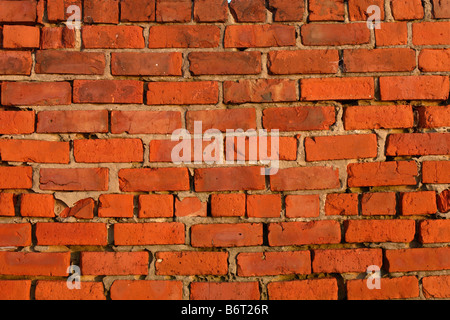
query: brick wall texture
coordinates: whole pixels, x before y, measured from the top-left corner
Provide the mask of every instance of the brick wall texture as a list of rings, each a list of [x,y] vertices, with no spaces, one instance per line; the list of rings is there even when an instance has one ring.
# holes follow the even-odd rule
[[[450,299],[450,81],[450,0],[230,0],[83,0],[0,0],[0,299],[270,299]],[[193,130],[195,121],[202,121],[203,129],[280,130],[279,171],[273,175],[261,175],[263,161],[213,165],[205,163],[173,164],[171,134],[178,129]],[[381,289],[367,288],[367,266],[380,267]],[[68,289],[69,265],[80,266],[81,289]],[[369,5],[379,6],[381,19],[378,30],[367,27]],[[81,28],[70,29],[66,24],[72,15],[71,4],[81,8]]]

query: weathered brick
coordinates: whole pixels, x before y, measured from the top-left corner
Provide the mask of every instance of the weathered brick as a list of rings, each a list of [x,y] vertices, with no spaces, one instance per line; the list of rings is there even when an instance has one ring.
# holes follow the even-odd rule
[[[344,0],[309,0],[309,21],[344,21],[345,11]]]
[[[401,194],[401,210],[403,215],[420,215],[433,214],[437,212],[436,197],[435,191],[420,191],[416,192],[409,192]]]
[[[70,161],[70,149],[69,142],[50,141],[30,140],[24,140],[2,139],[0,142],[0,155],[3,161],[36,163],[63,163],[68,164]]]
[[[69,289],[66,281],[38,280],[36,284],[35,293],[35,300],[101,300],[106,300],[104,292],[104,287],[102,282],[88,282],[86,281],[80,282],[80,289]]]
[[[156,5],[156,0],[120,0],[120,20],[124,22],[146,22],[155,21]]]
[[[392,13],[395,20],[416,20],[424,18],[424,9],[422,5],[422,0],[392,0],[390,4],[391,4]]]
[[[195,0],[194,3],[193,16],[195,21],[200,22],[224,22],[228,19],[227,14],[228,16],[228,4],[227,0]]]
[[[103,75],[105,68],[105,57],[104,53],[88,52],[58,51],[49,50],[51,51],[44,50],[44,51],[36,51],[36,59],[35,72],[41,74],[74,74],[97,75]]]
[[[214,282],[193,282],[190,286],[190,300],[222,300],[226,301],[235,300],[260,300],[260,291],[258,282],[254,281],[255,282],[220,282],[222,283]]]
[[[268,61],[269,72],[273,74],[317,74],[336,73],[339,68],[339,55],[337,50],[319,50],[303,49],[305,50],[273,51],[269,52]],[[299,61],[306,61],[309,63],[299,63]]]
[[[131,26],[127,25],[125,26],[119,25],[121,26],[83,26],[81,34],[84,48],[89,49],[141,49],[145,47],[143,32],[143,28],[138,26]]]
[[[118,246],[122,245],[126,246],[151,245],[166,245],[185,244],[185,228],[184,224],[179,222],[167,223],[162,222],[160,223],[119,223],[114,225],[114,244]]]
[[[369,249],[363,248],[361,249],[324,249],[314,250],[312,269],[314,273],[357,273],[366,272],[367,267],[373,265],[382,266],[382,249]]]
[[[211,215],[214,217],[243,216],[245,215],[246,207],[246,195],[242,193],[236,193],[232,194],[211,194]]]
[[[285,197],[286,213],[286,218],[308,218],[319,217],[320,211],[320,199],[319,195],[288,195]]]
[[[107,103],[116,104],[139,104],[143,103],[143,97],[144,93],[143,82],[134,80],[74,80],[73,85],[73,103],[86,103],[109,104]]]
[[[186,168],[143,168],[141,169],[123,169],[119,170],[119,184],[121,191],[127,192],[132,191],[184,191],[189,190],[189,175]]]
[[[388,272],[399,272],[422,271],[445,270],[450,269],[450,247],[443,247],[439,248],[418,248],[385,250],[386,262],[387,262],[386,267]]]
[[[119,0],[85,0],[83,4],[84,13],[83,16],[85,23],[106,23],[117,24],[119,21]]]
[[[282,79],[259,79],[257,80],[240,80],[235,82],[233,81],[225,81],[223,85],[224,91],[224,102],[230,104],[239,104],[251,102],[259,103],[274,102],[280,102],[297,101],[297,82],[292,80]]]
[[[264,25],[231,25],[226,27],[224,41],[224,48],[240,48],[263,47],[276,47],[295,46],[296,40],[295,28],[293,26],[281,25],[275,25],[268,24]]]
[[[157,275],[226,275],[228,271],[228,252],[206,252],[184,251],[177,252],[173,251],[171,252],[157,252],[155,256],[156,260],[155,265]]]
[[[105,246],[107,245],[107,226],[103,223],[55,223],[36,223],[36,237],[38,245],[49,246],[61,246],[65,245],[74,246],[92,245]]]
[[[207,203],[202,201],[196,197],[187,197],[181,200],[175,198],[175,217],[207,217]]]
[[[269,224],[269,233],[268,238],[270,246],[290,246],[297,245],[320,244],[328,244],[339,243],[341,239],[341,234],[339,221],[325,220],[323,221],[299,222],[289,222],[273,223]]]
[[[0,75],[31,75],[32,61],[31,52],[19,51],[10,51],[0,50]]]
[[[32,189],[32,175],[33,171],[31,167],[0,167],[0,189]]]
[[[139,218],[150,218],[169,217],[173,217],[174,213],[174,202],[173,195],[156,195],[153,194],[149,195],[139,195],[139,210],[138,214]]]
[[[424,72],[443,72],[450,71],[450,49],[422,49],[419,55],[419,69]]]
[[[230,10],[234,17],[237,22],[264,22],[266,19],[266,11],[265,4],[264,0],[231,0],[230,5],[229,3]]]
[[[182,53],[158,53],[150,52],[152,53],[129,52],[116,52],[111,54],[111,73],[114,75],[124,75],[128,76],[132,75],[137,76],[182,76]]]
[[[70,264],[70,252],[0,252],[0,274],[4,275],[31,276],[54,276],[67,277],[67,270]]]
[[[344,221],[345,237],[345,242],[350,243],[357,242],[355,243],[368,242],[403,242],[408,243],[414,240],[415,232],[415,220],[349,220]]]
[[[450,21],[441,21],[437,22],[427,22],[413,23],[412,26],[413,36],[412,40],[414,45],[420,46],[427,45],[446,45],[450,44]]]
[[[361,200],[361,211],[362,215],[396,215],[396,194],[393,192],[378,192],[376,193],[366,193],[362,195]]]
[[[381,186],[412,185],[416,184],[416,178],[418,174],[418,169],[416,163],[413,161],[391,161],[387,162],[359,163],[349,164],[347,168],[348,176],[348,187]]]
[[[432,183],[439,184],[450,183],[450,161],[424,161],[422,165],[422,183]]]
[[[370,41],[370,31],[367,27],[366,23],[338,24],[327,24],[315,23],[313,24],[306,24],[301,27],[301,36],[303,44],[309,46],[329,46],[352,45],[368,44]]]
[[[192,247],[232,247],[255,246],[262,245],[263,239],[263,228],[262,224],[240,223],[234,224],[198,224],[191,227],[191,243]]]
[[[450,220],[425,220],[420,222],[419,236],[421,243],[445,243],[450,242]]]
[[[71,105],[72,89],[69,82],[3,82],[1,88],[1,100],[3,105],[10,106],[42,106],[67,105]]]
[[[327,194],[326,198],[325,207],[325,213],[328,217],[328,215],[340,215],[349,216],[358,215],[358,195],[350,193],[337,193],[335,194]]]
[[[40,186],[41,190],[68,191],[108,191],[108,182],[109,170],[106,168],[40,168]]]
[[[291,252],[259,252],[239,253],[237,256],[237,271],[239,276],[249,277],[254,276],[287,275],[294,274],[309,274],[311,271],[311,260],[309,251],[295,251]]]
[[[321,279],[299,280],[272,282],[267,285],[268,292],[269,300],[338,300],[338,287],[336,279],[332,278],[323,278]]]
[[[298,190],[313,190],[332,189],[339,188],[340,184],[338,169],[330,167],[295,167],[293,168],[280,169],[277,174],[270,177],[271,189],[273,191]]]
[[[381,106],[375,105],[377,106],[350,106],[345,108],[344,119],[344,125],[346,130],[382,129],[399,128],[412,128],[414,125],[414,115],[412,107],[407,105],[399,105]]]
[[[38,27],[30,26],[26,26],[5,25],[3,28],[3,48],[15,49],[26,48],[39,48],[40,44],[40,31]]]
[[[440,276],[430,276],[422,278],[422,289],[423,293],[426,298],[446,298],[450,297],[450,276],[446,275]]]
[[[82,110],[65,110],[63,111],[42,111],[37,114],[37,132],[42,133],[103,133],[108,132],[108,110],[92,110],[88,111]]]
[[[98,217],[127,217],[129,218],[133,217],[134,203],[134,196],[127,194],[104,194],[99,196]]]
[[[21,22],[28,23],[35,22],[37,17],[36,13],[37,7],[36,1],[34,0],[10,1],[4,0],[0,2],[0,22],[5,23],[13,22],[16,23]]]
[[[263,127],[266,129],[277,129],[281,131],[297,131],[320,130],[327,130],[336,122],[336,117],[335,108],[331,106],[326,106],[322,107],[318,106],[303,106],[299,107],[286,107],[268,108],[263,111]]]
[[[408,48],[388,48],[384,49],[362,49],[344,50],[344,71],[350,73],[355,72],[359,73],[368,72],[410,72],[414,70],[416,66],[416,55],[415,50]]]
[[[214,168],[207,168],[195,169],[194,178],[195,188],[195,192],[221,191],[248,190],[263,190],[265,187],[265,179],[264,175],[261,175],[261,167],[251,166],[253,167],[230,167],[222,168],[218,167]]]
[[[273,10],[273,20],[277,22],[299,21],[303,21],[304,9],[304,0],[269,0],[269,10]]]
[[[183,295],[183,284],[181,281],[163,280],[115,280],[110,289],[111,300],[181,300]]]
[[[149,48],[215,48],[219,46],[220,38],[220,28],[212,25],[159,25],[150,27],[149,36]]]
[[[0,280],[0,298],[2,301],[9,300],[30,300],[31,280]]]
[[[425,155],[446,155],[450,153],[450,135],[446,133],[407,133],[403,134],[393,134],[388,136],[387,142],[386,155],[391,156],[402,156]]]
[[[356,78],[319,78],[303,79],[300,81],[301,95],[301,100],[307,101],[324,100],[354,100],[373,99],[375,94],[374,79],[366,77],[358,77]]]
[[[281,211],[281,195],[277,194],[268,194],[264,195],[247,195],[247,216],[255,218],[276,218],[280,217]]]
[[[381,77],[379,80],[380,86],[381,100],[445,100],[449,97],[450,85],[449,78],[445,76],[396,76],[392,77]]]
[[[181,113],[178,111],[120,111],[111,111],[111,132],[115,134],[125,133],[132,134],[170,134],[177,129],[181,128]]]
[[[85,163],[109,163],[132,162],[143,162],[143,153],[144,153],[142,140],[138,139],[96,139],[92,140],[88,139],[83,140],[79,139],[80,140],[74,140],[74,157],[76,162]]]
[[[261,52],[251,51],[253,52],[194,52],[189,54],[188,57],[190,64],[189,70],[194,75],[243,75],[258,74],[262,71],[261,60]]]
[[[391,278],[380,278],[380,289],[369,289],[367,285],[367,279],[360,279],[350,280],[346,282],[347,296],[348,300],[383,300],[402,299],[415,298],[419,296],[419,286],[417,278],[414,276],[403,276],[405,277]]]
[[[31,224],[27,223],[2,223],[0,226],[0,247],[23,247],[31,245]]]
[[[151,105],[164,105],[207,104],[216,104],[218,100],[219,91],[217,82],[213,81],[192,81],[190,82],[151,82],[148,84],[147,99],[146,104]]]
[[[192,2],[191,0],[156,0],[156,21],[161,22],[186,22],[191,20]]]
[[[9,134],[13,135],[20,134],[29,134],[34,132],[35,116],[34,111],[0,111],[0,134]]]
[[[147,275],[148,273],[149,254],[145,251],[139,252],[81,252],[81,274],[86,275]]]

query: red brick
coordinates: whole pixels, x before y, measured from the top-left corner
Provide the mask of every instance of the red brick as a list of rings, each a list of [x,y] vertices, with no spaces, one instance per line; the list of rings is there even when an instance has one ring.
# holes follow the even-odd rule
[[[441,248],[416,248],[408,249],[386,250],[385,253],[387,263],[386,266],[388,272],[401,272],[422,271],[445,270],[450,269],[450,247],[443,247]]]
[[[277,174],[270,177],[271,189],[273,191],[298,190],[311,190],[334,189],[340,187],[339,174],[338,169],[330,167],[295,167],[293,168],[280,169]]]
[[[348,176],[348,186],[351,187],[385,186],[410,185],[416,185],[416,178],[418,174],[418,169],[416,163],[413,161],[390,161],[388,162],[359,163],[349,164],[347,168]]]
[[[70,161],[70,150],[69,142],[50,141],[30,140],[22,140],[2,139],[0,142],[0,154],[3,161],[20,162],[51,163],[63,163],[68,164]]]
[[[268,228],[269,230],[268,240],[270,246],[291,246],[315,244],[328,244],[339,243],[341,240],[340,222],[329,220],[324,220],[323,221],[297,222],[270,223]]]
[[[67,270],[70,264],[70,252],[0,252],[0,273],[3,275],[13,275],[22,276],[26,275],[33,276],[56,276],[67,277]]]
[[[198,224],[191,227],[191,247],[233,247],[254,246],[263,245],[263,224],[239,223],[234,224]]]
[[[265,189],[265,176],[261,174],[261,167],[251,166],[253,167],[227,167],[205,168],[195,169],[194,179],[196,192],[221,191],[231,191],[254,190],[261,190]]]
[[[32,167],[0,167],[0,189],[32,189]]]
[[[144,22],[155,21],[156,5],[156,0],[120,0],[120,20],[124,22]]]
[[[414,70],[416,66],[416,54],[414,50],[409,48],[388,48],[384,49],[360,49],[344,50],[344,68],[345,72],[356,72],[360,73],[367,72],[410,72]]]
[[[439,22],[426,22],[414,23],[412,24],[413,36],[412,40],[414,45],[420,46],[425,45],[450,45],[450,21],[441,21]]]
[[[414,115],[412,107],[407,105],[398,105],[380,106],[376,105],[374,106],[350,106],[345,108],[344,119],[344,125],[346,130],[382,129],[399,128],[412,128],[414,125]]]
[[[231,13],[233,14],[234,18],[237,22],[264,22],[266,19],[266,11],[265,4],[264,0],[231,0],[230,5],[229,3]]]
[[[66,21],[70,17],[71,17],[74,12],[72,11],[67,12],[68,7],[72,5],[76,5],[82,10],[82,0],[47,0],[47,17],[49,22],[57,22]]]
[[[380,77],[380,91],[382,100],[446,100],[449,95],[450,85],[449,78],[445,76],[396,76],[392,77]]]
[[[441,184],[450,183],[450,161],[424,161],[422,165],[422,183],[428,183]]]
[[[119,170],[119,182],[120,190],[124,192],[135,191],[135,192],[142,191],[184,191],[189,190],[189,176],[187,168],[143,168],[141,169],[123,169]]]
[[[139,209],[138,218],[146,218],[173,217],[174,213],[174,202],[173,195],[156,195],[153,194],[149,195],[139,195]]]
[[[442,213],[446,213],[450,211],[450,189],[446,189],[448,190],[445,190],[438,195],[437,196],[437,204],[440,212]],[[0,195],[1,197],[1,193]]]
[[[42,111],[37,114],[38,122],[36,131],[42,133],[103,133],[108,132],[108,110],[91,110],[87,111],[83,110],[65,110],[63,111]]]
[[[59,215],[60,218],[74,217],[78,219],[93,219],[94,215],[94,213],[95,201],[91,198],[85,198],[87,199],[82,199],[76,202],[73,207],[68,207],[62,211]]]
[[[325,209],[325,213],[328,217],[328,215],[345,215],[349,216],[354,215],[358,215],[358,194],[344,193],[339,194],[327,194],[326,198]]]
[[[84,23],[108,23],[117,24],[119,21],[119,0],[84,0],[83,6],[84,12]]]
[[[228,4],[227,0],[195,0],[194,2],[193,17],[196,22],[223,22],[227,21],[228,17]]]
[[[73,87],[73,103],[97,103],[101,104],[116,103],[139,104],[143,103],[143,82],[134,80],[74,80]]]
[[[114,244],[117,246],[123,245],[127,246],[142,245],[166,245],[185,244],[185,227],[183,223],[176,222],[168,223],[161,222],[159,223],[119,223],[114,225]]]
[[[215,48],[219,46],[220,38],[220,28],[212,25],[159,25],[150,27],[149,36],[149,48]]]
[[[396,194],[393,192],[378,192],[376,193],[366,193],[362,195],[361,202],[361,211],[362,215],[367,215],[371,216],[378,215],[396,215]]]
[[[149,254],[145,250],[144,252],[81,252],[81,274],[86,275],[148,275],[148,270]]]
[[[280,217],[281,209],[281,195],[277,194],[269,194],[265,195],[247,195],[247,216],[253,218],[275,218]]]
[[[34,0],[10,1],[6,1],[2,0],[4,1],[0,1],[0,22],[5,23],[12,22],[16,23],[21,22],[36,22],[36,12],[37,8],[36,1]]]
[[[238,275],[246,277],[251,276],[289,275],[292,274],[307,274],[311,273],[311,266],[310,251],[294,251],[292,252],[258,252],[240,253],[237,257],[237,269]]]
[[[19,51],[5,51],[1,50],[0,53],[0,75],[31,75],[32,61],[31,52]]]
[[[110,295],[112,300],[181,300],[183,295],[183,285],[182,281],[160,280],[115,280],[110,289]]]
[[[124,75],[147,76],[182,76],[182,54],[177,52],[171,53],[156,53],[152,52],[148,53],[132,52],[116,52],[111,54],[111,73],[114,75]]]
[[[191,0],[156,0],[156,21],[161,22],[187,22],[191,20],[192,2]]]
[[[207,217],[207,202],[202,202],[199,198],[195,197],[188,197],[181,200],[175,198],[175,217]]]
[[[331,106],[326,106],[322,107],[318,106],[303,106],[299,107],[286,107],[268,108],[263,111],[263,127],[266,129],[277,129],[281,131],[297,131],[320,130],[327,130],[335,123],[336,119],[335,108]]]
[[[241,217],[245,215],[246,205],[246,195],[242,193],[238,193],[234,194],[211,194],[211,215],[214,217],[229,217],[236,216]]]
[[[372,12],[368,13],[368,8],[373,5],[378,6],[381,10],[381,15],[380,19],[383,20],[385,19],[384,4],[384,0],[348,0],[348,8],[350,21],[367,21],[372,14]]]
[[[338,287],[336,279],[332,278],[323,278],[321,279],[299,280],[276,282],[272,282],[267,285],[269,300],[338,300]]]
[[[2,85],[1,100],[3,105],[10,106],[37,106],[70,105],[71,101],[72,89],[70,83],[66,82],[4,82]]]
[[[375,35],[376,43],[377,47],[383,46],[406,45],[408,41],[408,37],[407,22],[380,22],[380,29],[375,29]]]
[[[41,190],[66,191],[108,191],[108,182],[109,170],[106,168],[40,168],[40,186]]]
[[[109,163],[132,162],[143,162],[143,145],[141,139],[98,139],[92,140],[86,139],[88,140],[74,140],[74,155],[76,162],[85,163]]]
[[[28,26],[4,25],[3,28],[3,48],[17,49],[18,48],[39,48],[40,44],[40,31],[38,27]]]
[[[127,217],[131,218],[134,214],[134,196],[127,194],[101,194],[99,198],[98,217]]]
[[[0,280],[0,300],[4,301],[5,300],[30,300],[31,280]]]
[[[424,9],[422,5],[422,0],[392,0],[391,5],[392,13],[395,20],[416,20],[424,18]]]
[[[82,26],[82,40],[84,48],[89,49],[141,49],[145,47],[145,44],[143,34],[143,28],[139,26],[132,26],[128,25],[124,26],[120,25],[121,26]]]
[[[243,75],[258,74],[262,71],[261,60],[261,52],[251,51],[253,52],[194,52],[189,54],[188,59],[190,63],[190,72],[194,75]]]
[[[233,25],[227,26],[225,31],[224,46],[226,48],[272,47],[296,46],[296,38],[295,27],[291,26],[266,24],[267,25]]]
[[[255,282],[193,282],[190,286],[190,300],[213,300],[217,301],[244,300],[260,300],[260,293],[259,284],[256,280]]]
[[[117,111],[111,111],[111,133],[118,134],[122,133],[135,134],[170,134],[177,129],[181,128],[181,113],[178,111]]]
[[[426,298],[450,298],[450,276],[446,275],[440,276],[431,276],[422,278],[422,289],[423,293]]]
[[[419,297],[419,286],[417,278],[414,276],[402,276],[404,277],[392,278],[380,278],[380,289],[369,289],[367,285],[367,279],[362,279],[350,280],[346,282],[347,296],[347,300],[381,300],[404,299]]]
[[[45,51],[36,51],[36,61],[35,72],[39,74],[74,74],[97,75],[103,75],[105,70],[105,56],[103,53],[91,52],[56,51]]]
[[[388,136],[386,152],[386,155],[391,156],[402,156],[425,155],[446,155],[450,153],[450,135],[443,133],[407,133],[403,134],[393,134]]]
[[[0,223],[0,247],[19,247],[30,246],[32,241],[31,240],[31,224],[27,223]]]
[[[320,211],[320,200],[319,195],[289,195],[285,197],[286,211],[286,218],[306,218],[319,217]]]
[[[339,68],[339,55],[337,50],[319,50],[303,49],[305,50],[273,51],[269,52],[268,59],[268,66],[270,74],[313,74],[336,73]],[[308,61],[308,63],[299,63],[299,61]]]
[[[450,49],[425,49],[421,51],[419,57],[419,69],[424,72],[441,72],[450,71]]]
[[[203,132],[210,129],[216,129],[225,132],[229,129],[235,129],[233,130],[241,129],[245,131],[252,129],[256,129],[256,111],[252,108],[240,108],[238,109],[221,109],[209,110],[187,111],[186,116],[186,127],[189,132],[194,133],[194,122],[198,121],[202,121],[202,128]]]
[[[155,266],[157,275],[226,275],[228,272],[228,252],[204,252],[182,251],[178,252],[157,252],[155,256]]]
[[[53,217],[55,216],[54,212],[54,208],[55,202],[53,195],[49,194],[22,194],[21,197],[20,206],[20,210],[21,216],[26,217]]]
[[[38,280],[36,284],[35,293],[35,299],[38,300],[106,300],[104,292],[104,287],[102,282],[88,282],[86,281],[80,282],[80,289],[69,289],[66,281]]]
[[[417,192],[409,192],[401,194],[401,209],[403,215],[420,215],[433,214],[437,212],[436,197],[435,191],[421,191]]]
[[[301,36],[303,44],[307,46],[328,46],[353,45],[368,44],[370,41],[370,30],[365,23],[339,24],[327,24],[316,23],[312,24],[306,24],[301,27]]]
[[[382,249],[370,249],[363,248],[359,249],[332,249],[314,250],[312,268],[314,273],[359,273],[366,272],[367,267],[373,265],[382,266]]]
[[[258,79],[256,80],[225,81],[223,85],[224,91],[224,102],[230,104],[238,104],[252,102],[260,103],[269,102],[280,102],[297,101],[297,82],[293,80],[283,79]]]
[[[304,0],[269,0],[268,4],[271,11],[273,10],[273,21],[277,22],[302,21],[304,13]]]
[[[374,133],[369,135],[353,135],[331,136],[322,136],[307,138],[305,140],[306,161],[318,161],[331,160],[348,159],[375,158],[377,155],[377,137]]]
[[[301,100],[307,101],[320,100],[353,100],[374,99],[374,79],[366,77],[358,77],[356,78],[319,78],[303,79],[300,81],[301,95]]]
[[[218,83],[214,81],[196,81],[194,82],[151,82],[148,84],[147,99],[146,104],[151,105],[156,105],[201,104],[214,104],[218,103],[218,98],[219,92],[218,87]]]
[[[344,0],[309,0],[309,21],[344,21],[345,11]]]
[[[0,216],[13,216],[15,215],[14,198],[14,194],[12,193],[0,193]]]
[[[41,40],[40,49],[60,49],[75,48],[76,42],[75,35],[75,31],[70,29],[66,27],[42,27],[41,32]]]
[[[415,220],[349,220],[344,221],[345,235],[345,242],[349,243],[374,242],[403,242],[408,243],[414,240],[415,232]]]
[[[433,8],[433,14],[436,19],[441,19],[450,18],[450,4],[449,0],[432,0]]]
[[[36,223],[36,237],[38,245],[49,246],[61,246],[65,245],[72,246],[82,246],[86,245],[99,246],[105,246],[108,244],[107,237],[107,225],[103,223]]]
[[[426,220],[420,222],[419,236],[422,243],[446,243],[450,242],[450,220]]]

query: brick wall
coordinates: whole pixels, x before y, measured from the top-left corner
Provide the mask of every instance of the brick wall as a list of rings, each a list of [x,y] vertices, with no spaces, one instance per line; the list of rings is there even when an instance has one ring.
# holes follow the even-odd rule
[[[450,298],[450,132],[450,0],[231,0],[123,0],[0,0],[0,299],[419,299]],[[201,163],[175,165],[171,162],[172,134],[177,129],[193,130],[195,121],[202,121],[203,129],[264,129],[280,131],[280,169],[275,175],[261,175],[262,162],[215,166]],[[77,5],[82,11],[81,29],[65,27],[68,6]],[[368,265],[381,267],[381,289],[368,289],[366,281]],[[370,29],[366,23],[370,4],[381,8],[380,29]],[[69,265],[81,267],[81,289],[68,289]]]

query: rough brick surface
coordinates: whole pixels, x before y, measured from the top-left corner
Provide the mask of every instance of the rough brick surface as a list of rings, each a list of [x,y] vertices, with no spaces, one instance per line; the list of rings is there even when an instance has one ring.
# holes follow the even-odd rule
[[[449,299],[450,127],[450,0],[0,0],[0,299],[25,300],[326,300]],[[71,290],[66,286],[69,265],[81,267],[81,290]],[[382,289],[367,288],[368,266],[380,267]],[[381,19],[372,31],[376,11],[368,9],[378,5]]]

